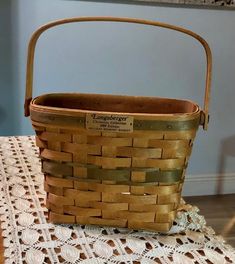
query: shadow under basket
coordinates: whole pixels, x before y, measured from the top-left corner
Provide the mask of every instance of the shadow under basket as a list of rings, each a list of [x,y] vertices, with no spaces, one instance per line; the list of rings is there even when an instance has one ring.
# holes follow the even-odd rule
[[[42,170],[45,176],[45,189],[47,193],[46,204],[49,211],[48,220],[53,223],[86,224],[105,226],[124,227],[165,232],[171,228],[181,199],[181,192],[188,162],[197,130],[200,124],[206,129],[208,121],[208,107],[210,90],[211,70],[211,55],[209,47],[205,40],[191,31],[174,26],[158,22],[126,18],[95,17],[85,17],[60,20],[47,24],[36,31],[30,40],[28,52],[27,77],[25,108],[25,115],[30,117],[36,133],[36,143],[40,150],[40,155],[42,163]],[[93,94],[65,93],[46,94],[32,99],[33,68],[34,52],[37,40],[43,31],[55,26],[68,22],[102,21],[135,23],[162,27],[182,32],[195,38],[202,44],[206,52],[207,64],[206,86],[203,111],[196,103],[191,101],[165,98]]]

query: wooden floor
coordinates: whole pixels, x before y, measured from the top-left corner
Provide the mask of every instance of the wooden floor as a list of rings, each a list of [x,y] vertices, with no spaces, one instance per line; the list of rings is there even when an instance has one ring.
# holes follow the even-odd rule
[[[185,201],[190,204],[198,206],[200,210],[200,214],[205,216],[206,221],[208,226],[212,226],[216,233],[222,235],[229,244],[235,248],[235,194],[229,194],[231,195],[209,196],[185,197]],[[0,264],[4,263],[3,252],[4,252],[2,236],[0,236]]]
[[[231,194],[227,195],[209,196],[186,197],[184,198],[186,202],[196,206],[200,209],[199,213],[205,217],[208,226],[210,226],[215,230],[216,234],[221,235],[225,238],[226,242],[233,246],[235,249],[235,194]]]

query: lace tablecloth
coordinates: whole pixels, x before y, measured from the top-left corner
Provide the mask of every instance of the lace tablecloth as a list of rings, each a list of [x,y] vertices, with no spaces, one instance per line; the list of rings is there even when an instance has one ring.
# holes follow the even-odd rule
[[[135,231],[127,229],[76,225],[55,225],[47,223],[47,210],[44,205],[45,195],[43,188],[43,177],[38,156],[38,152],[32,136],[25,136],[21,137],[0,137],[0,217],[4,240],[5,254],[5,263],[12,264],[25,263],[29,264],[54,263],[74,263],[91,264],[99,263],[130,264],[173,263],[178,264],[191,263],[196,264],[221,263],[235,263],[235,250],[224,242],[222,237],[215,236],[214,231],[206,225],[204,217],[198,214],[198,208],[183,203],[178,213],[177,218],[172,228],[167,235],[151,232]]]

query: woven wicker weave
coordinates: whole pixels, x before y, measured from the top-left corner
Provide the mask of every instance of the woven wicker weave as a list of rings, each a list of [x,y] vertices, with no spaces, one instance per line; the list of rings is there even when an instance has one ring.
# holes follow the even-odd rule
[[[45,189],[47,193],[47,207],[49,211],[49,221],[56,223],[71,223],[104,225],[161,231],[169,230],[175,217],[177,208],[179,204],[184,177],[196,132],[200,124],[206,128],[208,121],[208,108],[210,88],[211,62],[211,53],[208,45],[201,37],[190,31],[173,26],[156,22],[136,19],[98,17],[100,18],[76,18],[57,21],[47,24],[34,33],[29,45],[25,114],[30,115],[36,134],[36,143],[40,150],[40,155],[42,159],[42,170],[45,176]],[[195,102],[183,100],[143,97],[82,94],[52,94],[40,96],[32,100],[33,61],[36,42],[41,33],[50,27],[65,23],[83,21],[110,21],[136,23],[163,27],[180,31],[192,36],[201,42],[205,49],[207,57],[207,70],[205,102],[203,111]],[[90,121],[94,122],[95,126],[90,126]],[[115,124],[109,128],[110,123]]]

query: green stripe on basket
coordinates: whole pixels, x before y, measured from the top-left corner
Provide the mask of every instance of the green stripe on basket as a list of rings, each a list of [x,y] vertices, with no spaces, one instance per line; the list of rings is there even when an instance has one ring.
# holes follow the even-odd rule
[[[102,180],[115,181],[123,184],[140,185],[146,185],[157,182],[164,183],[172,183],[181,181],[183,169],[165,170],[160,170],[152,168],[140,168],[118,169],[102,169],[97,167],[93,165],[85,164],[77,164],[74,166],[74,163],[62,164],[54,161],[50,161],[42,160],[42,172],[47,173],[56,177],[65,178],[70,177],[79,180],[79,179],[84,180],[94,180],[98,181]],[[144,182],[135,182],[131,181],[131,171],[138,171],[145,172],[146,176]],[[77,177],[72,175],[73,167],[85,167],[87,168],[87,178],[83,178]]]
[[[132,182],[130,178],[131,176],[131,171],[129,170],[118,170],[104,169],[92,168],[88,168],[87,171],[87,178],[89,179],[104,180],[109,180],[118,182],[122,182],[124,183],[125,181]],[[180,181],[182,174],[182,170],[172,170],[162,171],[156,170],[154,171],[146,171],[146,175],[145,182],[143,183],[158,182],[167,183],[171,183]]]
[[[183,131],[187,130],[196,129],[199,125],[199,117],[189,120],[181,121],[177,121],[149,120],[134,120],[134,122],[133,126],[134,130],[143,130],[166,131]],[[67,116],[60,115],[54,114],[50,114],[31,110],[30,116],[33,121],[49,124],[70,126],[85,127],[85,117]]]
[[[184,121],[174,121],[148,120],[134,120],[134,130],[150,130],[169,131],[181,131],[194,129],[198,127],[199,125],[199,118],[196,119],[195,119]]]
[[[91,168],[87,168],[87,178],[92,179],[101,180],[120,181],[126,181],[130,180],[130,176],[131,174],[129,170],[117,170],[105,169]]]
[[[169,183],[176,182],[180,181],[182,174],[182,170],[168,170],[166,171],[160,171],[146,172],[146,181],[144,182],[152,182],[156,181],[164,183]]]

